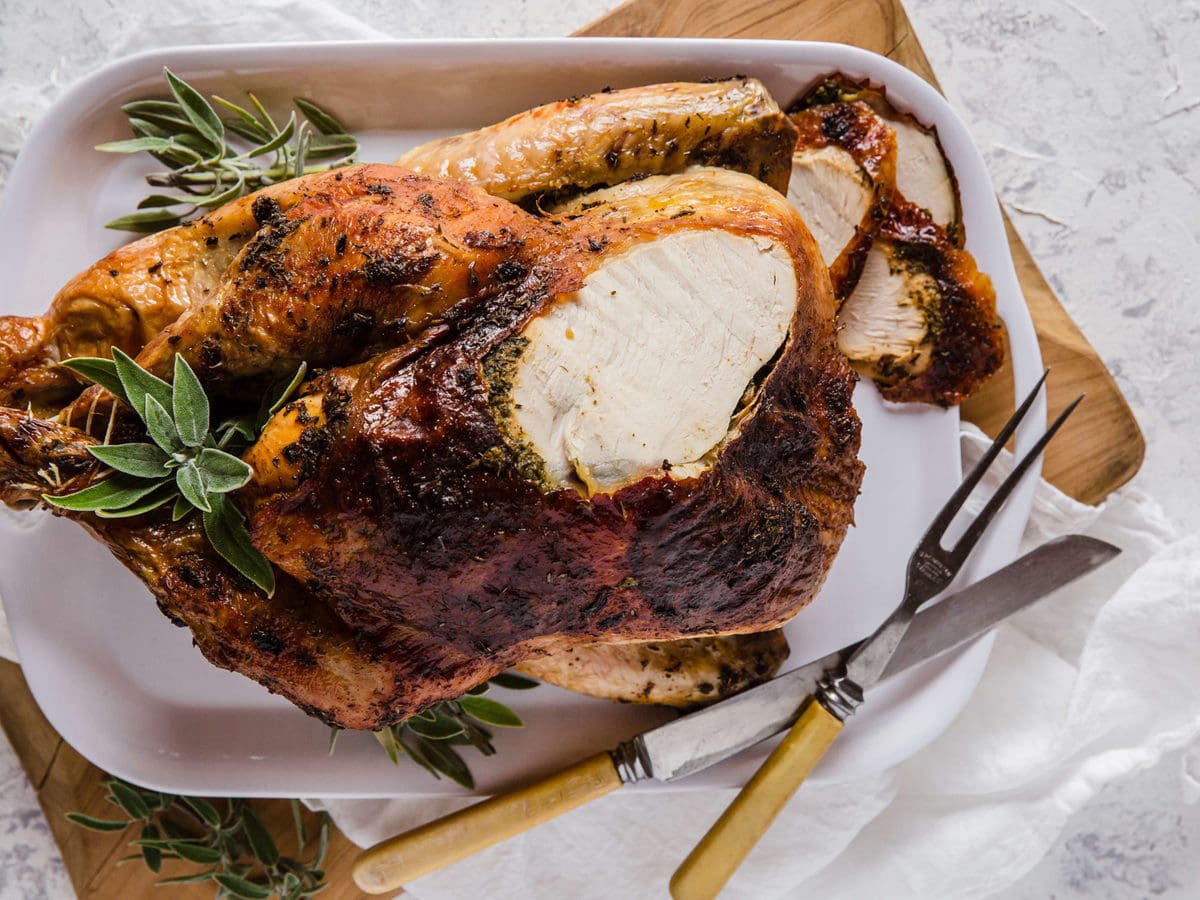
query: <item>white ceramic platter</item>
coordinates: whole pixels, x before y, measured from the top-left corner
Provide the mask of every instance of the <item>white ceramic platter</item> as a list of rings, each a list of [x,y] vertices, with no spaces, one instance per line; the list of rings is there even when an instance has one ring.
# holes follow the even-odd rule
[[[63,283],[125,240],[101,224],[128,211],[144,193],[148,159],[100,154],[92,146],[128,136],[120,103],[162,93],[164,64],[206,93],[239,98],[249,89],[280,111],[297,95],[318,101],[363,138],[361,160],[385,161],[432,137],[482,126],[539,103],[603,88],[746,73],[760,78],[785,106],[817,77],[833,70],[886,85],[893,103],[937,128],[960,181],[969,250],[996,284],[1000,311],[1007,324],[1018,393],[1028,391],[1042,368],[1033,328],[1016,281],[997,203],[981,157],[955,113],[927,83],[883,57],[841,45],[788,42],[590,39],[255,45],[161,50],[120,61],[74,86],[38,125],[14,167],[0,207],[0,269],[5,279],[3,313],[40,314]],[[0,587],[28,682],[51,723],[85,756],[109,772],[158,789],[194,794],[274,796],[372,796],[459,793],[460,788],[406,763],[394,768],[369,734],[344,734],[329,757],[327,728],[248,679],[212,667],[158,611],[145,588],[77,525],[42,514],[6,514],[0,522]],[[860,384],[854,398],[864,424],[863,451],[868,470],[852,527],[821,596],[787,628],[793,667],[870,633],[900,599],[906,560],[919,535],[960,478],[957,411],[885,404],[870,384]],[[847,779],[901,762],[940,733],[967,701],[987,661],[990,637],[878,688],[818,770],[817,777]],[[502,698],[518,710],[528,725],[498,733],[494,758],[468,757],[484,794],[615,744],[669,714],[586,698],[545,686]],[[977,578],[1012,559],[1031,503],[1032,483],[1014,495],[963,579]],[[752,752],[675,786],[648,783],[642,790],[739,785],[760,757]],[[1039,405],[1017,438],[1018,449],[1030,445],[1046,411]]]

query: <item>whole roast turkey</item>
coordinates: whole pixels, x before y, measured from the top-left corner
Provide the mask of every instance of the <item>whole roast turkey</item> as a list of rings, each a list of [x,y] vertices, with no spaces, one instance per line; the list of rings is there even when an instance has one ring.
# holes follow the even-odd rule
[[[786,651],[766,633],[792,618],[817,592],[848,527],[862,475],[852,369],[837,344],[835,301],[828,268],[804,221],[784,195],[798,132],[756,81],[742,79],[705,85],[660,85],[566,102],[409,153],[398,166],[357,166],[277,184],[194,221],[119,249],[67,284],[44,317],[0,319],[0,499],[14,506],[39,505],[42,494],[75,491],[107,475],[85,448],[100,440],[137,439],[137,419],[98,386],[85,387],[59,360],[121,349],[166,378],[178,353],[189,361],[222,412],[253,408],[270,382],[305,361],[312,376],[246,453],[256,476],[236,497],[256,545],[276,566],[277,592],[268,598],[218,558],[195,521],[158,513],[120,520],[70,512],[148,585],[164,613],[191,631],[210,661],[245,674],[335,726],[376,730],[520,664],[554,680],[629,680],[630,666],[712,669],[712,659],[757,659],[757,678],[776,667]],[[686,688],[662,692],[662,702],[689,702],[697,693]]]

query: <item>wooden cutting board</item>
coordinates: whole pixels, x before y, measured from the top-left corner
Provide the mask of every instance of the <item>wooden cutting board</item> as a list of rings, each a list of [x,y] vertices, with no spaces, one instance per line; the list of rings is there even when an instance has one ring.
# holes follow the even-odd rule
[[[1011,226],[1009,236],[1020,281],[1034,320],[1046,362],[1054,371],[1049,387],[1051,413],[1085,390],[1089,398],[1051,447],[1044,469],[1049,480],[1083,502],[1096,503],[1134,475],[1141,463],[1145,447],[1138,426],[1108,370],[1059,303]],[[0,720],[36,790],[78,895],[89,900],[124,900],[131,897],[210,898],[213,890],[205,885],[179,886],[155,894],[152,875],[139,863],[115,865],[126,852],[126,836],[88,832],[71,825],[63,816],[73,809],[104,818],[113,815],[103,798],[102,773],[69,747],[41,715],[16,665],[0,662]],[[898,0],[632,0],[580,32],[585,35],[726,37],[823,40],[854,44],[892,58],[937,83]],[[992,433],[1008,417],[1012,407],[1011,377],[1004,372],[964,408],[967,417]],[[363,896],[350,881],[350,867],[357,849],[335,832],[326,866],[331,887],[321,896],[333,900]],[[256,801],[257,811],[286,848],[292,812],[285,801]]]

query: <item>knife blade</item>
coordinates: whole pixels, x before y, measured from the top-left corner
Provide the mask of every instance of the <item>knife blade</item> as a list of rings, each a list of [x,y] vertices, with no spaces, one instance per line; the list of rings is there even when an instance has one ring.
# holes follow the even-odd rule
[[[805,697],[811,695],[823,673],[854,653],[856,643],[733,697],[640,734],[611,751],[603,751],[543,779],[496,796],[396,836],[363,851],[353,865],[353,880],[367,893],[384,893],[620,788],[624,784],[650,777],[671,781],[702,770],[794,725]],[[1049,542],[979,582],[917,613],[881,677],[887,678],[981,635],[1006,617],[1112,559],[1120,549],[1089,537],[1071,536]]]
[[[714,765],[771,736],[786,730],[797,720],[799,702],[816,690],[819,679],[853,651],[853,644],[735,696],[645,732],[623,745],[622,755],[630,758],[630,781],[648,777],[672,782]],[[1119,548],[1091,537],[1072,535],[1050,541],[980,581],[922,610],[916,615],[881,677],[888,678],[979,636],[1018,611],[1119,555]]]

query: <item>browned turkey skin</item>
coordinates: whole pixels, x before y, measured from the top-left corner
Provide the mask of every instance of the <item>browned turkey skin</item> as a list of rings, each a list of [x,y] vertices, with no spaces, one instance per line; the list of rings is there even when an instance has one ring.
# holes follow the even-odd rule
[[[535,195],[620,183],[642,175],[675,173],[691,165],[718,166],[748,173],[782,192],[786,190],[795,130],[765,88],[757,79],[740,78],[709,83],[668,83],[598,93],[537,107],[480,130],[429,142],[402,155],[395,163],[421,173],[460,180],[480,186],[490,194],[516,200]]]

